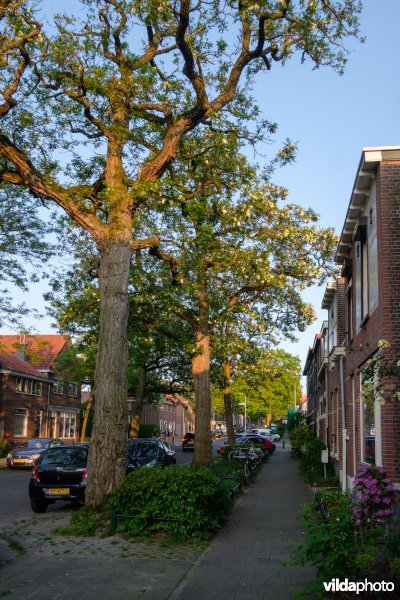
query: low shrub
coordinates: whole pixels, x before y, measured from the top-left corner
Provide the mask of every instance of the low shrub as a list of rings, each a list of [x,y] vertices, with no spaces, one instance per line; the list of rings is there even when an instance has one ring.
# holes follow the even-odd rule
[[[111,496],[111,508],[120,514],[131,515],[131,519],[124,519],[121,525],[122,529],[138,536],[145,536],[154,532],[163,531],[173,536],[182,537],[204,537],[218,529],[230,511],[230,501],[220,480],[206,467],[171,466],[167,469],[139,469],[128,475],[122,484]]]
[[[5,458],[10,451],[11,450],[11,446],[9,442],[6,440],[0,440],[0,458]]]
[[[354,521],[351,498],[338,491],[323,491],[320,496],[329,513],[327,520],[323,521],[319,512],[315,507],[307,506],[303,508],[303,516],[305,524],[306,535],[303,544],[296,549],[293,560],[294,564],[303,566],[307,563],[311,563],[316,569],[316,576],[310,587],[304,593],[305,598],[313,597],[324,598],[325,594],[323,583],[339,576],[342,581],[346,578],[355,581],[362,573],[371,573],[379,555],[378,536],[365,538],[358,536]]]
[[[104,523],[106,522],[105,515],[99,513],[87,508],[82,508],[78,511],[72,513],[70,526],[54,528],[53,533],[57,535],[70,536],[94,536],[100,528],[104,527]]]
[[[139,426],[138,433],[138,437],[141,438],[151,438],[153,434],[154,431],[156,431],[158,437],[160,434],[160,429],[159,425],[153,424],[140,424]]]
[[[314,437],[314,436],[309,427],[305,424],[301,424],[290,431],[290,440],[293,456],[301,457],[303,450],[307,443],[311,441]]]
[[[393,513],[392,506],[394,491],[393,485],[387,477],[383,469],[374,465],[365,464],[360,467],[357,473],[355,480],[354,488],[357,493],[354,500],[353,507],[353,511],[357,526],[366,534],[371,528],[380,527],[383,531],[387,528],[389,520]]]

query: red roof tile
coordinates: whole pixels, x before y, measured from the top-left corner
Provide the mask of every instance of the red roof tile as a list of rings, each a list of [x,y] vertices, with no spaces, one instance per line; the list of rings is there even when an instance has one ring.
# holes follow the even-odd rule
[[[44,335],[37,335],[22,334],[18,335],[0,335],[0,353],[3,355],[11,356],[20,351],[22,352],[25,346],[27,354],[27,361],[37,369],[41,369],[46,370],[51,369],[56,359],[61,351],[71,346],[71,341],[69,336],[64,334]]]
[[[30,364],[14,355],[6,355],[0,354],[0,369],[8,370],[42,379],[46,379],[47,378]]]

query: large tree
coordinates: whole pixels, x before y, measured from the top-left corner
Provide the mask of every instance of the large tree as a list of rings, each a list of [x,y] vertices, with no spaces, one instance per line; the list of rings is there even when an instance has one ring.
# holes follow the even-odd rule
[[[212,458],[209,437],[211,412],[210,371],[212,356],[217,357],[216,347],[224,368],[226,409],[228,433],[233,438],[233,427],[230,406],[230,372],[233,355],[241,351],[232,348],[240,341],[258,336],[259,344],[273,342],[307,326],[314,316],[313,310],[301,298],[301,291],[312,284],[323,281],[329,271],[336,242],[332,229],[320,229],[316,223],[318,218],[314,212],[287,202],[287,190],[259,177],[235,146],[236,138],[222,133],[214,136],[214,144],[207,143],[207,135],[186,142],[177,158],[180,182],[176,173],[173,180],[180,193],[170,199],[169,212],[165,214],[162,203],[154,203],[148,217],[147,234],[156,229],[163,241],[164,251],[151,251],[162,260],[158,269],[148,261],[143,267],[137,293],[147,294],[148,302],[159,305],[159,314],[168,314],[185,322],[192,332],[191,359],[195,393],[196,431],[195,464],[208,464]],[[286,146],[279,154],[291,158],[292,146]]]
[[[79,20],[75,15],[56,16],[48,29],[33,8],[38,3],[27,0],[0,0],[0,18],[2,22],[0,65],[3,74],[1,87],[0,180],[26,189],[43,199],[57,204],[94,238],[100,255],[100,329],[95,378],[96,396],[96,418],[90,451],[87,505],[97,505],[123,479],[125,467],[128,290],[132,252],[139,248],[157,246],[158,239],[138,240],[133,237],[132,226],[142,206],[162,192],[162,178],[176,156],[182,140],[198,127],[212,128],[222,113],[231,118],[232,127],[239,128],[241,119],[248,113],[248,94],[238,86],[242,75],[248,76],[247,88],[256,70],[270,69],[275,62],[284,62],[296,54],[316,66],[327,64],[341,71],[347,56],[341,45],[348,36],[358,36],[358,16],[361,8],[358,0],[291,0],[227,3],[216,0],[210,2],[121,0],[82,0]]]

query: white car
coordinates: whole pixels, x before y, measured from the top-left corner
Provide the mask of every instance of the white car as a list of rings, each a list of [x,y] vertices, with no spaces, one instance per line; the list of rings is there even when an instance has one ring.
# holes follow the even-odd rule
[[[257,428],[259,429],[254,429],[252,430],[252,434],[264,436],[268,439],[274,443],[279,442],[280,440],[280,435],[276,433],[271,433],[271,430],[266,428]]]

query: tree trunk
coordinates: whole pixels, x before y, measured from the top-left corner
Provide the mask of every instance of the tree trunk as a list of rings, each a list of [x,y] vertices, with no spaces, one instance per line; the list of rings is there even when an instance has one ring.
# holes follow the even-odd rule
[[[209,465],[212,459],[211,439],[210,434],[211,408],[210,377],[210,332],[207,318],[204,317],[199,319],[198,326],[195,332],[195,342],[198,353],[192,359],[192,371],[194,383],[195,397],[195,411],[196,417],[195,428],[196,434],[193,464],[200,465]]]
[[[95,372],[95,386],[96,392],[95,415],[90,447],[88,468],[89,474],[86,495],[86,505],[94,507],[101,504],[107,495],[121,482],[125,475],[125,458],[128,420],[127,403],[127,373],[128,357],[127,334],[128,308],[128,285],[132,252],[129,244],[123,242],[107,241],[99,244],[100,260],[99,282],[100,296],[100,330]]]
[[[86,407],[86,409],[82,425],[80,440],[81,442],[85,442],[86,438],[86,434],[87,426],[91,410],[92,410],[93,403],[94,397],[94,389],[92,389],[89,396]]]
[[[140,372],[138,383],[136,388],[135,399],[133,403],[133,407],[130,421],[130,425],[129,438],[138,436],[140,422],[142,414],[145,397],[146,373],[144,369]]]
[[[223,363],[224,381],[224,388],[223,392],[224,398],[224,405],[226,428],[227,428],[228,442],[231,445],[235,443],[233,424],[232,398],[231,393],[231,364],[230,360],[226,358]]]

